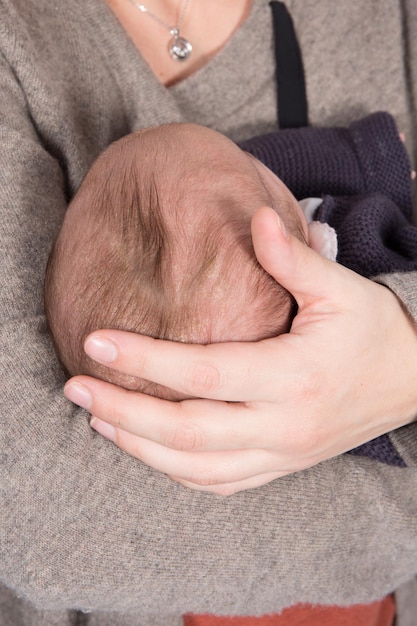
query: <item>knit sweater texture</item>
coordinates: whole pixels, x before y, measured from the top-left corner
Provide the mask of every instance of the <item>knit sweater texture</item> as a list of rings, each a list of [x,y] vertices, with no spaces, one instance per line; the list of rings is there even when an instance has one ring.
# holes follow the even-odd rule
[[[226,498],[186,490],[117,449],[90,429],[87,414],[66,401],[61,392],[64,381],[45,326],[42,303],[42,283],[47,255],[68,203],[94,159],[110,142],[140,127],[174,121],[197,122],[218,129],[237,141],[275,130],[277,119],[271,15],[268,0],[255,0],[249,17],[228,43],[203,69],[168,90],[159,84],[103,0],[0,0],[0,231],[2,270],[0,277],[1,361],[0,394],[2,423],[0,431],[1,470],[0,625],[178,626],[184,612],[253,615],[276,611],[300,602],[344,605],[371,601],[398,589],[399,626],[413,624],[411,582],[417,570],[417,438],[413,424],[390,435],[408,467],[400,468],[347,454],[263,487]],[[391,112],[408,139],[411,155],[417,146],[414,129],[417,76],[417,7],[413,0],[352,0],[348,2],[288,0],[304,59],[311,125],[342,126],[380,108]],[[417,313],[415,275],[396,273],[376,278],[396,291],[415,318]]]

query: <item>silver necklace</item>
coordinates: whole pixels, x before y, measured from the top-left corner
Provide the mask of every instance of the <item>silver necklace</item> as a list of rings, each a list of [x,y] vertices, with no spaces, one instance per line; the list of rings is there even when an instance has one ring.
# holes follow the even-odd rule
[[[172,36],[168,44],[168,52],[173,59],[179,61],[186,61],[189,57],[192,51],[192,44],[186,39],[180,36],[180,31],[190,0],[185,0],[184,4],[182,9],[176,26],[171,26],[166,22],[153,13],[144,5],[134,0],[130,0],[131,2],[137,9],[146,14],[169,31]]]

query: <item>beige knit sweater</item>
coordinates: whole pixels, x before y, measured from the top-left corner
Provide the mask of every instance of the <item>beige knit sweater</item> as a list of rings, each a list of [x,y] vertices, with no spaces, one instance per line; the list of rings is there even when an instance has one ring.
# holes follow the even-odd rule
[[[348,454],[257,489],[225,499],[184,489],[130,457],[90,430],[86,413],[69,404],[61,394],[64,378],[56,361],[42,315],[42,281],[47,255],[67,204],[93,159],[113,140],[141,126],[182,119],[206,124],[239,139],[277,127],[271,17],[268,0],[256,0],[247,22],[220,53],[199,72],[169,90],[159,85],[103,0],[0,0],[0,232],[2,269],[0,277],[1,346],[0,507],[0,626],[33,626],[82,624],[108,626],[178,626],[183,612],[213,612],[221,614],[259,614],[276,611],[299,602],[345,604],[371,601],[405,585],[417,573],[417,436],[413,425],[392,435],[409,467],[402,470]],[[417,5],[415,0],[288,0],[304,56],[311,124],[341,125],[379,108],[392,112],[408,138],[410,150],[417,148],[414,130],[417,75]],[[388,282],[417,318],[415,275],[389,277]],[[407,612],[412,606],[403,586],[398,605],[401,626],[407,625]]]

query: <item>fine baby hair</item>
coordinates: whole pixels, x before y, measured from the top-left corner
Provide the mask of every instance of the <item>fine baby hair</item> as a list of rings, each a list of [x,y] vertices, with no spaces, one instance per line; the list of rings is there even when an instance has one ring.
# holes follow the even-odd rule
[[[303,228],[295,208],[297,203],[284,186],[271,196],[255,160],[219,133],[196,125],[170,124],[143,130],[125,137],[110,146],[93,164],[69,208],[49,260],[45,284],[45,308],[57,353],[68,374],[91,374],[128,387],[171,398],[176,397],[165,389],[112,371],[92,361],[84,354],[83,341],[92,330],[105,327],[137,332],[158,338],[201,343],[262,339],[288,330],[295,309],[292,297],[264,271],[257,261],[252,247],[250,223],[254,210],[263,205],[271,205],[279,212],[289,228],[303,239]]]

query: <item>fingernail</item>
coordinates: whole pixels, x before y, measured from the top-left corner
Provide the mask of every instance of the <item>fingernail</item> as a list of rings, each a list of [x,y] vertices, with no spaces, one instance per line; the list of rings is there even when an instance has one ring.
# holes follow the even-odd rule
[[[86,354],[95,360],[105,363],[111,363],[116,360],[118,353],[118,349],[115,343],[108,339],[97,335],[87,337],[84,347]]]
[[[91,393],[87,387],[78,383],[72,382],[68,382],[64,388],[64,394],[69,400],[83,408],[89,410],[92,405],[92,397]]]
[[[289,235],[286,227],[281,218],[276,214],[277,222],[278,226],[281,231],[282,234],[285,239],[289,239]]]
[[[111,441],[115,441],[115,428],[111,425],[99,419],[100,418],[93,417],[90,421],[90,426],[100,434]]]

